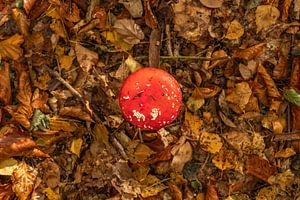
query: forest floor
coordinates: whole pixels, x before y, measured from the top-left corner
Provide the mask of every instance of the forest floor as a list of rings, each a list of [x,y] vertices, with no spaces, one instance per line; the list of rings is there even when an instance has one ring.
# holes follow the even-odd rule
[[[300,0],[89,0],[0,0],[0,199],[48,199],[52,200],[65,199],[142,199],[251,200],[300,199],[300,116]],[[119,91],[124,80],[131,74],[142,67],[153,67],[162,69],[171,74],[179,83],[182,94],[182,103],[179,115],[173,122],[158,130],[143,130],[131,124],[123,118],[118,101]]]

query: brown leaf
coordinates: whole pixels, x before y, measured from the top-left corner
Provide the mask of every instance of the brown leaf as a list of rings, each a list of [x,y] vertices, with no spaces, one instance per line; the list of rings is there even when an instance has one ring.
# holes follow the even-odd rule
[[[252,94],[252,91],[248,83],[246,82],[243,82],[235,84],[235,86],[234,90],[230,91],[232,92],[226,96],[226,101],[231,104],[237,105],[240,108],[238,109],[244,110],[249,101]]]
[[[21,162],[20,162],[18,166],[13,173],[12,180],[13,186],[13,190],[18,198],[21,200],[27,200],[33,190],[36,178],[38,173],[35,169],[28,165],[23,161]]]
[[[93,11],[92,12],[92,18],[94,18],[98,20],[97,23],[97,28],[100,29],[100,30],[105,28],[106,27],[107,19],[107,14],[105,8],[98,5],[96,6],[95,6]]]
[[[201,3],[205,6],[209,8],[220,8],[222,6],[223,0],[200,0]]]
[[[214,69],[216,67],[222,66],[225,62],[226,64],[226,60],[214,60],[216,61],[212,61],[211,65],[207,68],[210,70]],[[227,57],[227,53],[223,50],[217,50],[219,51],[214,51],[211,57],[213,58],[222,57]]]
[[[77,60],[81,68],[86,72],[90,72],[91,69],[96,66],[97,63],[99,59],[99,57],[97,53],[86,48],[77,43],[76,43],[75,47],[76,57],[77,55]]]
[[[282,7],[283,8],[282,10],[282,14],[281,19],[282,21],[286,21],[288,17],[289,13],[289,9],[291,5],[291,3],[294,1],[290,0],[284,0]]]
[[[12,189],[12,185],[10,184],[0,184],[0,199],[3,200],[9,200],[13,198],[14,194]]]
[[[1,68],[0,69],[0,104],[5,105],[7,105],[11,103],[11,91],[10,74],[10,67],[8,63],[6,62],[5,62],[3,67]]]
[[[68,20],[68,21],[76,23],[77,22],[81,20],[80,15],[80,11],[75,3],[69,4],[71,3],[65,2],[63,5],[59,6],[59,12],[60,16]],[[71,4],[71,8],[70,6]]]
[[[150,28],[154,29],[157,28],[158,22],[155,15],[153,14],[150,4],[150,0],[144,0],[144,6],[145,16],[145,20],[146,26],[147,24]]]
[[[72,106],[70,107],[64,107],[59,110],[59,115],[61,116],[65,116],[77,118],[85,121],[89,121],[89,122],[93,121],[89,113],[85,112],[82,107],[78,107]]]
[[[169,146],[164,149],[164,150],[159,153],[155,154],[153,157],[146,161],[139,164],[145,166],[156,163],[156,162],[165,161],[169,161],[172,157],[171,151],[172,147],[173,146]]]
[[[168,185],[169,189],[171,192],[172,199],[176,200],[180,200],[184,199],[182,197],[182,193],[178,186],[175,184],[171,182],[169,182]]]
[[[223,170],[234,169],[236,168],[238,164],[237,160],[237,156],[235,154],[232,150],[229,150],[225,148],[223,148],[213,157],[212,162],[216,167],[223,171]]]
[[[265,85],[266,84],[268,95],[270,97],[277,98],[281,97],[281,94],[280,94],[274,81],[268,73],[267,71],[261,63],[258,66],[257,72],[263,77],[264,81]]]
[[[246,163],[246,173],[249,174],[250,174],[266,182],[268,181],[268,178],[276,174],[277,172],[276,168],[271,165],[268,161],[256,155],[250,155],[247,160]]]
[[[117,32],[121,39],[125,41],[126,43],[134,45],[134,44],[138,44],[140,41],[144,39],[144,34],[139,25],[136,24],[134,20],[130,19],[120,19],[116,20],[113,27],[116,32]]]
[[[36,1],[37,0],[27,0],[23,2],[23,7],[26,12],[27,16],[29,14]]]
[[[5,40],[0,42],[0,59],[8,57],[9,58],[14,59],[12,60],[17,60],[22,56],[23,52],[23,51],[20,47],[20,46],[23,42],[24,41],[23,36],[16,34]]]
[[[276,23],[277,20],[280,14],[279,10],[275,7],[271,5],[261,5],[257,7],[256,12],[256,17],[257,33],[261,31],[261,30],[270,26]]]
[[[218,193],[215,185],[209,184],[207,188],[206,194],[205,196],[205,200],[219,200]]]
[[[290,86],[294,88],[296,90],[300,91],[300,58],[295,58],[293,61],[294,68],[292,72],[290,82]]]
[[[286,56],[281,54],[279,58],[279,60],[277,64],[275,66],[273,72],[273,78],[279,80],[281,80],[287,78],[288,72],[289,67],[287,58]]]
[[[0,131],[0,160],[8,158],[14,156],[21,156],[30,154],[37,145],[36,144],[29,135],[28,133],[21,132],[14,128],[3,127]]]
[[[29,29],[30,23],[26,16],[24,12],[23,12],[19,9],[18,8],[14,8],[12,11],[12,16],[14,20],[15,20],[18,27],[20,31],[25,37],[29,35]]]
[[[180,146],[179,147],[177,151],[175,153],[172,161],[171,164],[172,169],[178,172],[180,172],[182,171],[185,164],[192,159],[192,155],[193,151],[191,144],[188,142],[183,143],[185,144],[176,144]],[[173,149],[178,147],[176,146]]]
[[[67,33],[61,20],[57,19],[53,19],[51,24],[50,25],[51,30],[60,37],[64,39],[67,39]]]
[[[32,99],[32,103],[31,105],[33,109],[39,109],[43,110],[47,105],[48,99],[48,93],[47,93],[43,91],[38,90],[40,89],[36,89],[34,92]]]
[[[141,0],[133,0],[129,1],[125,0],[119,0],[119,3],[123,4],[124,6],[130,13],[133,18],[137,18],[142,17],[143,13],[143,5]]]
[[[238,58],[247,60],[251,60],[262,55],[264,51],[266,43],[260,43],[255,45],[254,45],[248,48],[247,49],[234,51],[232,57],[234,58]]]
[[[244,27],[238,22],[240,21],[234,20],[233,20],[230,25],[227,31],[225,38],[230,40],[234,40],[240,38],[242,35],[243,37],[244,31]]]
[[[227,142],[235,149],[240,153],[244,153],[242,152],[247,149],[251,146],[251,142],[249,137],[247,133],[236,131],[229,131],[231,132],[227,132],[223,134],[222,135],[222,136],[226,141]]]

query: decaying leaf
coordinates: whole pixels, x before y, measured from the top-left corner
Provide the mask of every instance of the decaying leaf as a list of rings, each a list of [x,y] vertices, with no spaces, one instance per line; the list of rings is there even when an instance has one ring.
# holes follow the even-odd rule
[[[146,26],[147,24],[150,28],[155,29],[157,27],[158,23],[157,19],[153,12],[151,8],[150,1],[151,0],[144,0],[144,8],[145,16],[145,20]]]
[[[133,18],[137,18],[142,16],[143,14],[143,8],[142,1],[140,0],[133,0],[129,1],[125,0],[119,0],[119,3],[123,4],[124,6],[130,13]]]
[[[273,186],[267,186],[269,187],[265,187],[261,189],[260,190],[257,195],[256,198],[256,200],[275,200],[276,194],[277,194],[276,192],[276,188]]]
[[[117,50],[126,51],[130,50],[133,46],[133,45],[128,43],[123,40],[119,34],[115,31],[105,31],[100,34],[105,38],[105,39],[113,44],[117,49]]]
[[[190,111],[195,112],[203,106],[205,102],[204,97],[204,96],[197,87],[193,92],[191,96],[189,98],[186,104],[187,104],[187,106]]]
[[[232,21],[229,27],[225,36],[226,39],[233,40],[240,38],[242,35],[243,37],[244,32],[244,28],[237,20],[233,20],[235,21]]]
[[[12,190],[12,185],[10,184],[0,184],[0,199],[7,200],[9,200],[13,198],[14,194],[14,192]]]
[[[275,7],[271,5],[261,5],[257,7],[256,12],[256,19],[257,33],[261,31],[262,29],[270,26],[276,23],[277,20],[280,14],[279,10]]]
[[[117,32],[121,39],[127,43],[132,45],[137,44],[142,40],[144,39],[144,34],[141,29],[135,22],[134,20],[130,19],[119,19],[115,21],[114,26],[113,26],[115,31]]]
[[[17,156],[26,155],[30,153],[37,145],[36,144],[29,135],[14,128],[4,127],[2,127],[0,131],[0,160],[3,160],[13,156]]]
[[[208,152],[214,154],[218,152],[219,152],[223,145],[221,137],[217,134],[204,132],[200,134],[200,146],[203,150]]]
[[[268,182],[272,185],[278,185],[283,191],[287,191],[290,190],[292,185],[294,181],[294,176],[295,176],[291,171],[290,169],[287,170],[282,173],[279,173],[276,175],[269,177]]]
[[[296,154],[295,150],[291,148],[287,148],[285,149],[279,150],[279,151],[275,153],[275,158],[288,158]]]
[[[77,130],[78,126],[75,122],[69,119],[63,118],[61,118],[57,116],[54,116],[50,118],[49,117],[50,129],[54,131],[58,131],[73,132]]]
[[[163,184],[157,177],[152,175],[148,175],[144,181],[143,182],[142,181],[143,185],[141,189],[141,195],[144,199],[145,198],[157,195],[160,192],[164,190],[168,187]]]
[[[2,68],[0,67],[0,102],[2,102],[3,105],[7,105],[10,104],[11,100],[11,91],[10,74],[10,68],[9,64],[5,62],[3,67]]]
[[[187,128],[188,129],[194,133],[194,134],[199,135],[200,135],[200,128],[202,127],[203,123],[203,122],[197,115],[193,115],[193,114],[189,112],[185,112],[185,119],[184,123]]]
[[[25,37],[29,35],[29,28],[30,22],[27,18],[27,17],[24,12],[23,12],[19,9],[18,8],[14,8],[12,11],[12,14],[13,18],[16,22],[19,29],[23,36],[25,36]]]
[[[276,168],[271,165],[268,161],[256,155],[250,155],[247,160],[246,165],[246,173],[249,174],[250,174],[258,178],[267,182],[269,178],[277,173],[277,172]]]
[[[80,157],[81,148],[83,143],[83,140],[80,138],[76,139],[74,139],[71,144],[70,151],[79,157]]]
[[[97,53],[86,48],[77,43],[76,42],[75,49],[76,55],[78,63],[79,63],[81,68],[86,72],[89,72],[92,68],[96,66],[97,63],[99,58]]]
[[[49,187],[45,189],[44,188],[43,193],[45,193],[48,199],[51,200],[59,200],[60,198],[59,194],[54,191]]]
[[[12,158],[8,158],[8,159],[1,161],[0,162],[0,175],[3,175],[10,176],[14,173],[12,172],[17,168],[18,162],[18,161]]]
[[[13,187],[12,187],[17,196],[20,200],[27,200],[33,189],[37,175],[37,170],[32,167],[28,165],[23,161],[17,166],[18,167],[14,170],[12,178]]]
[[[206,200],[219,200],[218,193],[215,185],[209,184],[206,192],[205,199]]]
[[[82,120],[89,121],[93,121],[89,113],[88,113],[82,110],[84,109],[80,107],[75,107],[75,106],[73,107],[65,107],[59,110],[59,115],[61,116],[65,116],[74,117]]]
[[[247,149],[251,146],[251,141],[247,133],[236,131],[231,131],[229,132],[223,133],[222,136],[226,141],[227,142],[235,149],[240,153],[241,153]]]
[[[267,88],[268,95],[271,97],[277,98],[282,96],[280,95],[282,94],[280,94],[274,81],[271,76],[270,76],[265,68],[262,64],[259,64],[257,70],[257,71],[263,78]]]
[[[232,57],[234,58],[238,58],[247,60],[251,60],[258,57],[262,55],[264,51],[266,43],[259,43],[257,44],[242,50],[238,50],[234,51]]]
[[[192,155],[193,151],[191,144],[188,142],[183,143],[185,144],[177,144],[180,145],[178,149],[175,153],[173,159],[171,163],[171,167],[174,168],[172,169],[178,172],[181,172],[185,164],[192,159]]]
[[[235,88],[234,89],[231,93],[226,96],[226,101],[229,103],[234,104],[238,106],[240,110],[244,110],[249,101],[252,94],[252,91],[248,83],[246,82],[243,82],[235,84]]]
[[[200,0],[201,3],[205,6],[209,8],[220,8],[222,6],[223,0]]]
[[[5,40],[0,42],[0,60],[7,57],[13,59],[13,60],[17,60],[22,56],[23,52],[23,51],[20,47],[20,46],[23,42],[24,41],[23,36],[16,34]]]
[[[237,157],[234,152],[225,148],[223,148],[213,157],[212,162],[215,166],[221,170],[225,170],[232,169],[236,168],[237,164]]]

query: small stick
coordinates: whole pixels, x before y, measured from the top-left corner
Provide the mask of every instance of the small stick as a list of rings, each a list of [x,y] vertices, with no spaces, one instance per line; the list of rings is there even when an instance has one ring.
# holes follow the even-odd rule
[[[170,24],[166,24],[166,30],[165,28],[166,36],[166,41],[167,51],[169,56],[173,56],[172,46],[171,37],[170,28]]]
[[[300,140],[300,131],[298,132],[296,132],[288,134],[289,133],[281,134],[277,134],[275,135],[273,140],[276,141],[287,141]]]

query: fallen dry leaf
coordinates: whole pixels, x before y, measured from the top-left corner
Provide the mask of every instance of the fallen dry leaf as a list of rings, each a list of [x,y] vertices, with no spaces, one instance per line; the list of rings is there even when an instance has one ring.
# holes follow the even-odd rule
[[[238,50],[234,51],[232,57],[234,58],[238,58],[247,60],[251,60],[260,56],[264,53],[266,43],[259,43],[257,44],[242,50]]]
[[[256,32],[258,33],[259,32],[264,28],[268,27],[276,23],[277,20],[280,14],[279,10],[275,7],[271,5],[261,5],[257,7],[256,12],[256,24],[257,28]]]
[[[150,1],[151,0],[144,0],[144,8],[145,16],[145,20],[146,26],[147,24],[150,28],[154,29],[157,28],[158,22],[156,17],[153,12],[151,8]]]
[[[201,3],[205,6],[209,8],[220,8],[222,6],[223,0],[200,0]]]
[[[260,190],[257,195],[256,198],[256,200],[274,200],[277,194],[276,192],[276,188],[273,186],[267,186],[269,187],[265,187],[261,189]]]
[[[12,11],[12,16],[14,20],[15,20],[18,27],[23,36],[25,36],[25,37],[29,35],[29,30],[30,22],[27,18],[24,12],[17,8],[14,8]]]
[[[59,115],[61,116],[65,116],[72,117],[83,120],[91,122],[92,121],[93,121],[89,113],[85,112],[82,107],[76,106],[78,107],[74,106],[71,106],[73,107],[64,107],[59,110]]]
[[[173,159],[171,162],[171,168],[176,171],[179,172],[181,172],[185,164],[192,159],[192,155],[193,151],[191,144],[188,142],[183,143],[185,144],[178,144],[180,145],[177,151],[178,152],[175,152]]]
[[[27,132],[27,134],[20,131],[14,128],[4,127],[0,130],[0,160],[9,158],[13,156],[14,156],[28,155],[37,145],[36,144],[29,135]]]
[[[79,10],[77,5],[76,4],[72,2],[72,3],[65,2],[60,6],[58,8],[59,14],[61,17],[66,19],[71,22],[76,22],[80,21],[80,10]]]
[[[200,136],[200,147],[205,151],[214,154],[218,152],[219,152],[223,145],[221,138],[218,134],[203,132]]]
[[[28,165],[23,161],[21,162],[20,162],[16,169],[15,169],[13,173],[12,179],[13,187],[12,185],[13,190],[16,194],[17,197],[21,200],[27,200],[33,190],[36,178],[38,173],[37,170],[32,167]]]
[[[145,198],[157,195],[160,192],[168,188],[168,187],[163,184],[157,177],[152,175],[148,175],[144,181],[141,183],[143,184],[141,188],[141,195],[144,199]]]
[[[292,173],[290,169],[287,170],[281,173],[279,173],[273,176],[269,177],[268,182],[269,183],[272,185],[278,185],[283,191],[287,191],[290,190],[292,185],[294,181],[295,175]]]
[[[275,158],[288,158],[296,154],[295,150],[291,148],[288,148],[280,150],[275,153]]]
[[[291,0],[284,0],[282,7],[282,12],[281,19],[282,21],[286,21],[288,17],[289,13],[289,9],[293,1]]]
[[[71,144],[70,151],[79,157],[80,157],[81,147],[82,149],[83,140],[80,138],[76,139],[74,139]]]
[[[215,166],[221,170],[235,169],[238,163],[237,162],[237,157],[234,152],[225,148],[223,148],[213,157],[212,162]]]
[[[271,165],[268,161],[256,155],[250,155],[247,160],[246,165],[246,173],[249,174],[250,174],[258,178],[267,182],[269,178],[277,173],[277,172],[276,168]]]
[[[12,184],[0,184],[0,199],[7,200],[9,200],[13,198],[14,194],[14,193],[12,189]]]
[[[3,105],[7,105],[11,103],[11,90],[10,75],[10,67],[8,63],[6,62],[5,62],[3,67],[1,68],[0,69],[0,103],[1,101]]]
[[[186,111],[185,114],[185,119],[184,123],[188,130],[192,131],[194,134],[199,135],[200,135],[200,130],[203,124],[203,122],[197,115],[193,115],[192,113]]]
[[[243,36],[244,32],[244,28],[237,20],[233,20],[235,21],[232,21],[229,27],[225,36],[226,39],[233,40],[237,39]]]
[[[252,91],[248,83],[246,82],[243,82],[235,84],[235,87],[232,92],[227,95],[226,97],[226,101],[231,104],[237,105],[238,106],[240,110],[244,110],[249,101],[252,94]]]
[[[60,198],[59,194],[54,191],[49,187],[45,189],[44,188],[43,193],[45,193],[48,199],[51,200],[59,200]]]
[[[134,20],[130,19],[118,19],[120,20],[116,20],[113,27],[120,37],[120,39],[124,40],[126,43],[134,45],[134,44],[138,44],[140,41],[144,39],[144,34],[140,27],[136,24]]]
[[[83,70],[84,71],[88,73],[94,67],[95,67],[99,59],[99,57],[97,53],[86,48],[77,43],[76,42],[75,48],[76,56],[77,60],[80,65],[80,66]]]
[[[0,175],[10,176],[12,175],[14,170],[15,170],[18,164],[18,161],[12,158],[8,158],[8,159],[1,161],[0,162]]]
[[[219,200],[217,189],[215,185],[209,184],[207,188],[205,196],[205,200]]]
[[[143,13],[143,7],[142,0],[133,0],[129,1],[125,0],[119,0],[119,3],[123,4],[124,6],[130,13],[133,18],[137,18],[142,17]]]
[[[20,47],[20,46],[23,42],[24,41],[23,36],[16,34],[5,40],[0,42],[0,60],[7,57],[13,59],[13,60],[17,60],[22,56],[23,52],[23,51]]]

